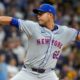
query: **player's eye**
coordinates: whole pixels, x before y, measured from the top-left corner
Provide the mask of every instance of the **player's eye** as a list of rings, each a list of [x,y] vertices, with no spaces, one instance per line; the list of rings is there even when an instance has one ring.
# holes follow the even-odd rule
[[[36,15],[38,15],[42,16],[45,12],[40,12]]]
[[[40,16],[44,14],[42,13],[37,14],[40,15]]]

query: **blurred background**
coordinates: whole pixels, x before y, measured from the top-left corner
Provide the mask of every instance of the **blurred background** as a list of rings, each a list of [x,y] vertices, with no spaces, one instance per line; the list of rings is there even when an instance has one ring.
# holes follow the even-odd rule
[[[0,16],[1,16],[5,15],[14,17],[22,19],[27,19],[36,21],[36,19],[32,11],[32,10],[40,5],[40,4],[47,3],[55,6],[57,10],[57,13],[55,23],[59,24],[60,25],[67,25],[69,27],[76,28],[74,29],[80,30],[80,0],[0,0]],[[17,74],[20,70],[23,64],[24,59],[26,54],[28,41],[27,37],[24,32],[21,32],[17,30],[14,26],[10,27],[11,26],[4,26],[4,28],[0,27],[0,80],[8,80]],[[71,45],[66,46],[63,50],[62,55],[60,57],[56,67],[56,73],[60,78],[60,80],[80,80],[80,42],[78,41],[74,42],[72,42]],[[2,26],[1,24],[0,26]]]

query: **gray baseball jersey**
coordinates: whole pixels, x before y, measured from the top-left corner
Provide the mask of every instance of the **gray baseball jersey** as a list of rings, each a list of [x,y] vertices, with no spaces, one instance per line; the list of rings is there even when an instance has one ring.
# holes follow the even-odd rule
[[[25,32],[26,34],[27,37],[28,35],[28,46],[26,58],[24,62],[25,65],[29,65],[29,66],[38,68],[39,67],[46,69],[49,68],[55,68],[56,64],[58,59],[61,54],[62,50],[63,47],[73,41],[74,41],[77,35],[77,30],[70,28],[69,28],[65,26],[56,25],[59,26],[57,27],[59,28],[53,31],[51,31],[45,27],[41,27],[37,22],[29,21],[31,20],[26,20],[26,21],[18,19],[20,20],[18,20],[19,24],[19,29]]]

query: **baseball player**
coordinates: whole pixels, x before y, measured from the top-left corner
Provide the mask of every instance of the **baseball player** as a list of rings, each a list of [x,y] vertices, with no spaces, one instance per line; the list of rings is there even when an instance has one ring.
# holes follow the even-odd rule
[[[61,26],[54,23],[55,18],[56,14],[56,10],[55,7],[49,4],[43,4],[38,8],[33,10],[33,12],[37,15],[38,21],[39,22],[35,22],[28,20],[24,21],[24,20],[14,18],[5,16],[0,16],[0,24],[5,25],[12,25],[16,27],[16,28],[21,30],[25,32],[27,37],[28,37],[28,47],[26,59],[25,58],[24,64],[22,69],[16,76],[11,79],[12,80],[58,80],[60,79],[56,76],[55,71],[55,67],[59,57],[61,54],[63,47],[70,43],[71,42],[76,40],[80,40],[80,32],[74,29],[70,28],[69,28],[66,26]]]

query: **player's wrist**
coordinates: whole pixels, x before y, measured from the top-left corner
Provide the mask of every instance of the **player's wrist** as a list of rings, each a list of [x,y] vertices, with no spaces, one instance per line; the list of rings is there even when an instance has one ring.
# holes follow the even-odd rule
[[[10,23],[11,26],[15,26],[15,27],[19,28],[19,26],[18,19],[14,18],[13,17]]]

